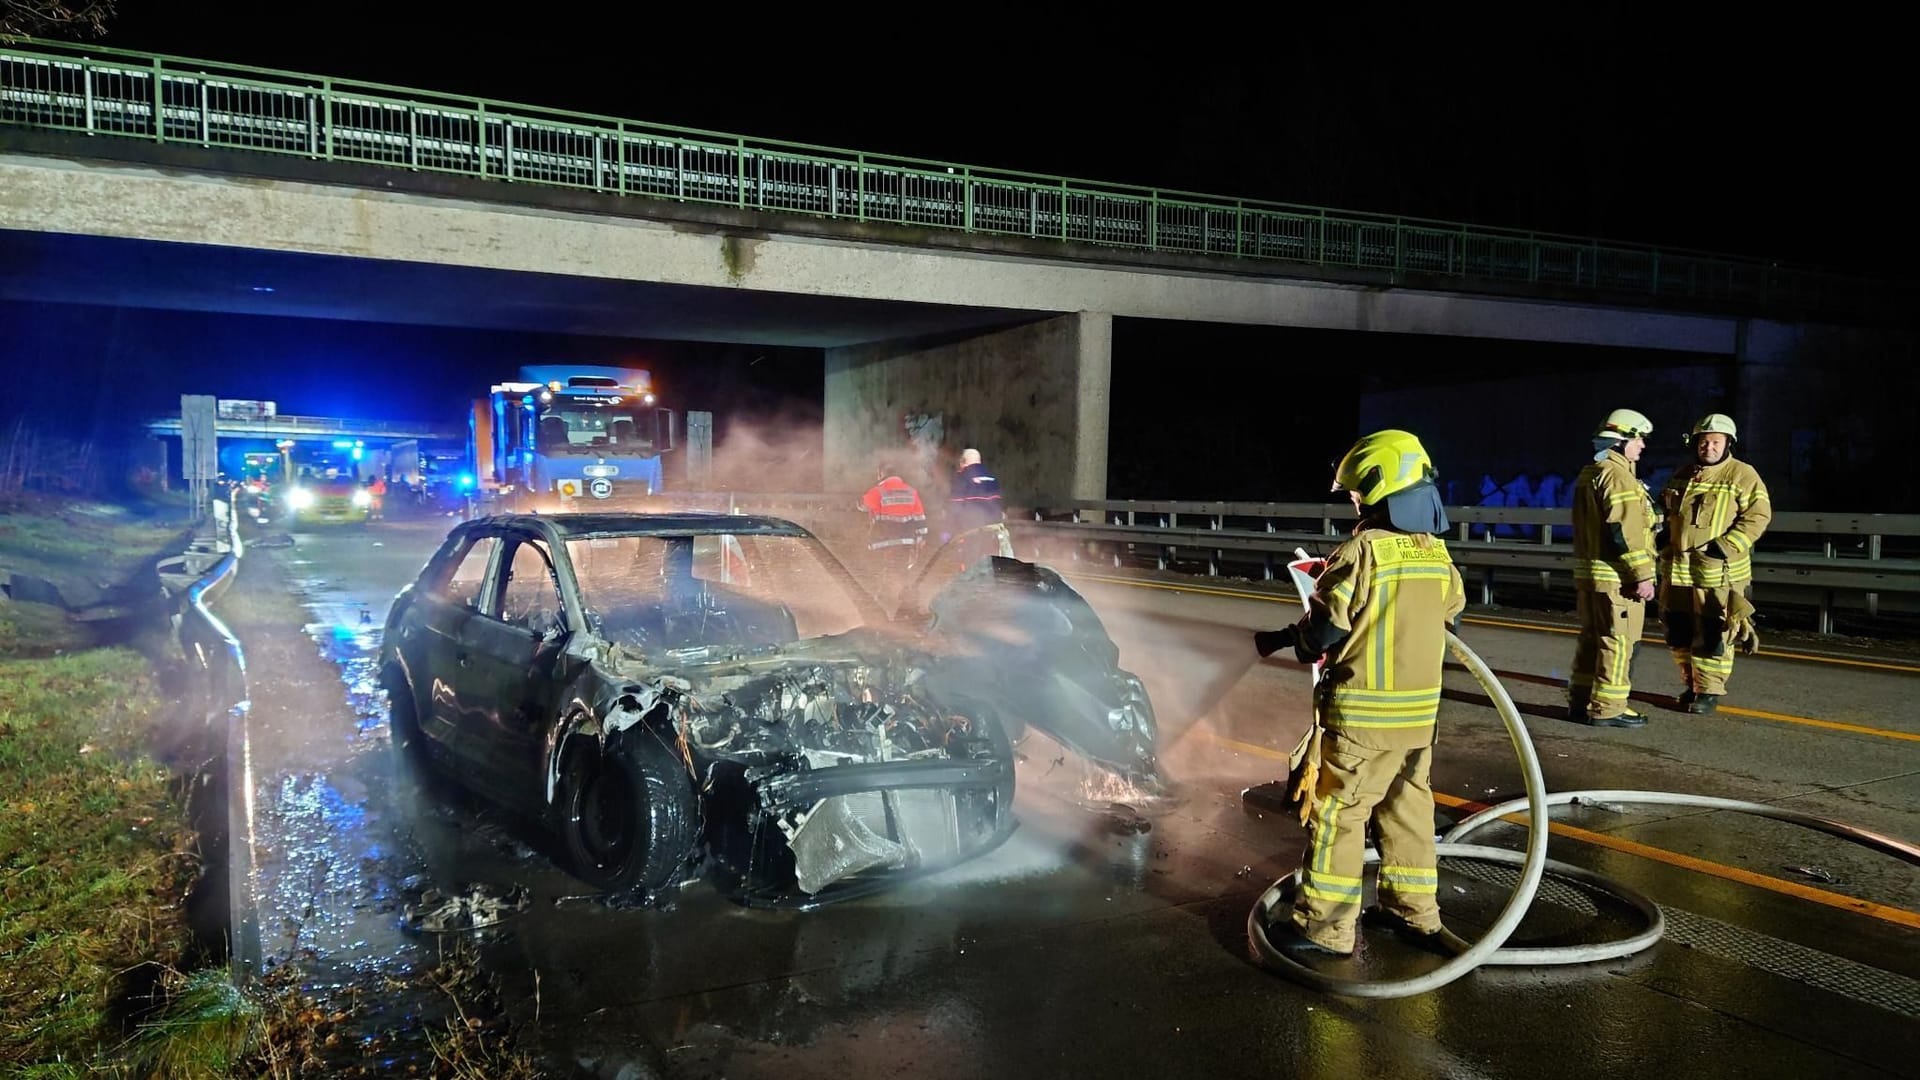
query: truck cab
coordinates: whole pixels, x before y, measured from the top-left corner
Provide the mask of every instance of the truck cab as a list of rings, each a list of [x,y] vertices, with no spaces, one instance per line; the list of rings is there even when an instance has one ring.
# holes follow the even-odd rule
[[[512,508],[560,511],[608,508],[641,500],[664,489],[662,455],[674,449],[677,417],[673,410],[658,407],[649,372],[637,369],[529,365],[521,370],[521,380],[493,385],[489,398],[476,401],[470,427],[472,461],[481,497],[494,497]]]

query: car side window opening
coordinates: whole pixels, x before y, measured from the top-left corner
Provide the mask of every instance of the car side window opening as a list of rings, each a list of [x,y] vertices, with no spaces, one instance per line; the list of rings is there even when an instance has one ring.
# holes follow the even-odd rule
[[[497,618],[540,636],[565,625],[563,605],[551,558],[542,542],[522,539],[514,548],[501,584]]]
[[[490,559],[499,542],[496,537],[486,536],[475,539],[466,551],[451,561],[441,580],[432,590],[440,599],[479,611],[482,605],[482,589]]]

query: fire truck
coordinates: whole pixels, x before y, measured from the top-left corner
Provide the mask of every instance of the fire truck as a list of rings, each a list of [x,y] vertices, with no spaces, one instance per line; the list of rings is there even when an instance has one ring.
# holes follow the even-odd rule
[[[675,448],[677,414],[659,406],[649,372],[640,369],[569,365],[523,365],[518,381],[494,384],[488,397],[474,400],[469,425],[469,456],[473,488],[481,501],[506,508],[551,511],[584,510],[639,500],[663,490],[663,455]]]

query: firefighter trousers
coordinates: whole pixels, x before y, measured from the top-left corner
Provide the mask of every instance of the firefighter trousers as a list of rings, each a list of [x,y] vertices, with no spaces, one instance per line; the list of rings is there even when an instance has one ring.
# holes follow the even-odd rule
[[[1575,707],[1584,705],[1587,717],[1599,719],[1619,716],[1628,709],[1634,653],[1644,630],[1646,604],[1623,594],[1619,585],[1607,585],[1597,588],[1576,588],[1578,635],[1569,683],[1570,695]]]
[[[1429,778],[1432,746],[1383,750],[1359,744],[1338,729],[1328,729],[1323,738],[1320,769],[1301,880],[1291,918],[1307,938],[1338,953],[1352,950],[1362,901],[1362,879],[1367,823],[1373,820],[1380,856],[1378,892],[1380,905],[1422,931],[1441,928],[1437,897],[1434,804]]]
[[[1734,590],[1730,588],[1693,588],[1670,585],[1662,594],[1663,615],[1666,625],[1666,638],[1686,689],[1697,695],[1723,695],[1733,667],[1733,649],[1728,637],[1727,616]]]

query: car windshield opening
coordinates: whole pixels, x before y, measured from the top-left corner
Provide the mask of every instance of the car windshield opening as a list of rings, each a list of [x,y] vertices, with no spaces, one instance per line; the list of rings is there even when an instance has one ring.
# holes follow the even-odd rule
[[[568,540],[568,548],[590,629],[611,642],[648,654],[712,648],[727,650],[750,649],[845,632],[868,621],[845,576],[832,572],[816,542],[793,536],[704,534],[676,536],[614,536]]]

